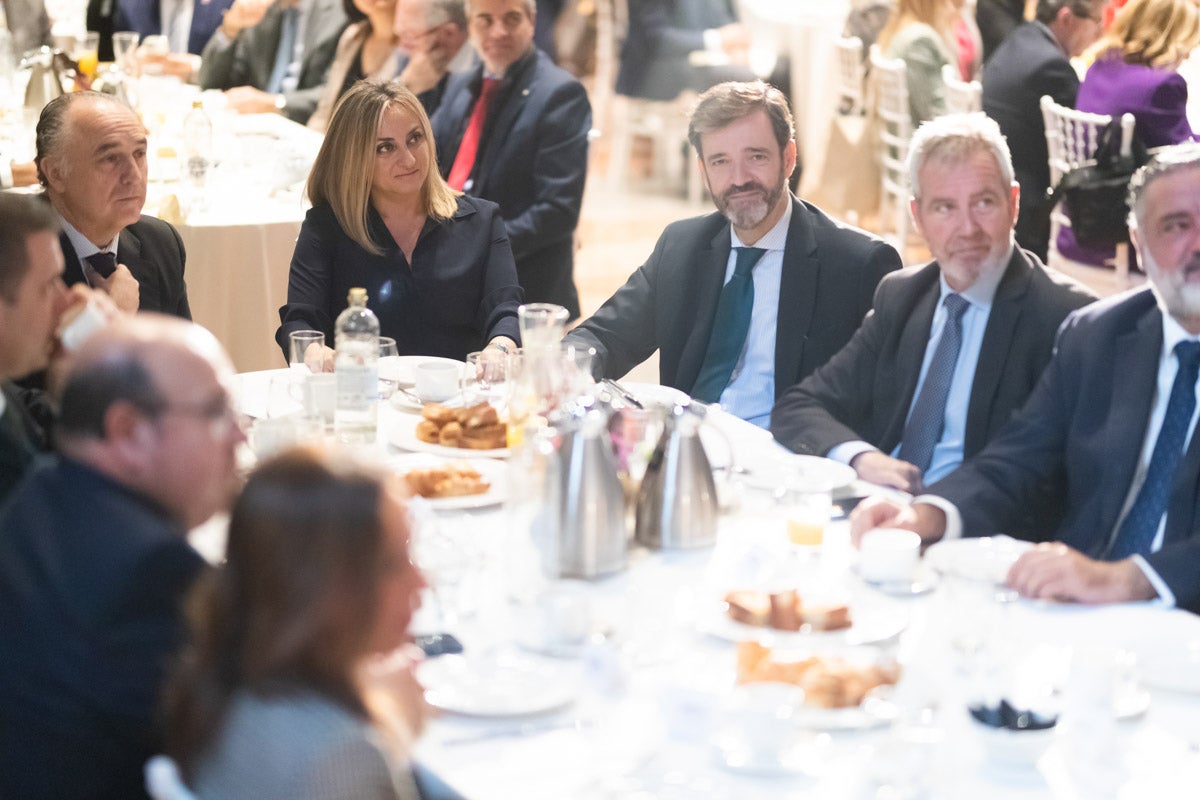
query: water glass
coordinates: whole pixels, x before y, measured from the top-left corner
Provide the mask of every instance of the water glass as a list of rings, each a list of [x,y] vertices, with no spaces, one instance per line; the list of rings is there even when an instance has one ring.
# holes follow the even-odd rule
[[[112,34],[112,44],[114,56],[114,61],[127,75],[134,77],[138,74],[136,52],[140,39],[140,33],[131,31],[119,31]]]
[[[462,372],[461,387],[464,404],[468,406],[483,402],[487,402],[496,407],[503,405],[507,390],[506,384],[508,380],[508,356],[498,351],[494,353],[483,351],[469,353],[466,358],[466,364]]]
[[[379,336],[379,359],[377,367],[378,388],[379,400],[389,400],[395,392],[399,384],[401,369],[396,341],[393,337]]]
[[[517,311],[522,340],[522,346],[525,351],[553,348],[557,348],[562,336],[568,317],[568,311],[561,306],[547,303],[522,304]]]
[[[322,361],[319,349],[310,355],[309,348],[314,345],[325,346],[325,333],[313,330],[300,330],[289,333],[289,365],[295,374],[307,375],[313,372],[321,372],[320,366]]]
[[[569,400],[588,392],[595,383],[592,373],[592,366],[596,353],[595,348],[578,346],[573,344],[562,344],[561,348],[563,360],[561,396],[559,400]]]

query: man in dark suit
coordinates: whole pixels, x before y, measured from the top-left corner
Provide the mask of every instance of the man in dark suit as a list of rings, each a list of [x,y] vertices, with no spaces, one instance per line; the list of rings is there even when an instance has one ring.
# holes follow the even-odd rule
[[[483,63],[471,72],[450,77],[440,106],[432,119],[440,170],[452,187],[497,203],[503,216],[526,302],[550,302],[566,307],[572,320],[581,314],[573,276],[574,234],[578,222],[587,168],[587,140],[592,114],[583,85],[533,46],[535,0],[469,0],[467,4],[468,30]]]
[[[65,261],[64,279],[68,285],[83,283],[108,293],[121,311],[156,311],[191,319],[184,276],[185,251],[177,231],[168,223],[140,214],[145,201],[147,173],[145,128],[137,114],[113,96],[88,91],[61,95],[43,108],[37,127],[37,168],[48,199],[62,220],[61,246]]]
[[[1016,242],[1045,260],[1049,236],[1049,213],[1045,202],[1049,179],[1048,153],[1039,98],[1046,94],[1062,106],[1073,107],[1080,82],[1068,59],[1080,54],[1098,38],[1101,32],[1101,15],[1105,0],[1039,0],[1035,19],[1020,25],[1011,32],[985,64],[982,76],[982,101],[984,113],[998,122],[1007,140],[1022,198],[1016,229]]]
[[[935,260],[885,276],[876,293],[874,307],[846,347],[778,401],[772,415],[772,431],[781,443],[799,453],[827,456],[854,466],[860,479],[917,492],[924,481],[937,481],[980,449],[1024,402],[1050,358],[1057,329],[1068,313],[1096,299],[1089,290],[1046,268],[1035,255],[1019,250],[1012,237],[1019,195],[1006,145],[995,122],[981,115],[949,115],[924,123],[913,137],[909,153],[912,215]],[[946,356],[948,384],[938,381],[939,351],[952,334],[959,348]],[[949,311],[952,295],[966,302],[956,323]],[[936,418],[926,423],[925,407],[933,407]]]
[[[316,109],[338,42],[347,22],[340,0],[276,0],[268,5],[259,0],[235,0],[221,24],[204,47],[198,81],[203,89],[224,89],[228,107],[240,113],[267,113],[279,111],[294,121],[304,125]]]
[[[190,323],[156,314],[124,317],[90,339],[78,352],[63,387],[57,437],[61,455],[35,468],[0,513],[0,706],[0,796],[7,798],[144,798],[142,766],[162,745],[155,718],[156,699],[169,661],[184,637],[182,601],[204,563],[186,541],[186,532],[229,504],[237,483],[235,448],[244,440],[230,405],[231,366],[212,335]]]
[[[660,349],[660,381],[707,401],[719,401],[734,414],[765,427],[777,396],[824,363],[848,341],[868,308],[881,276],[901,266],[899,254],[885,242],[831,220],[818,209],[791,196],[786,185],[796,161],[793,120],[783,93],[763,82],[721,84],[703,93],[690,121],[689,138],[698,153],[701,169],[718,212],[672,224],[663,232],[650,258],[597,312],[568,335],[567,340],[596,348],[594,371],[599,376],[618,378]]]
[[[1191,144],[1165,149],[1135,176],[1130,185],[1131,233],[1151,283],[1147,288],[1105,300],[1070,315],[1059,334],[1055,354],[1025,406],[981,452],[910,505],[867,501],[854,516],[854,536],[874,526],[903,527],[918,531],[926,541],[961,535],[987,535],[1008,530],[1026,511],[1040,511],[1045,489],[1065,504],[1051,542],[1037,545],[1010,569],[1007,583],[1025,596],[1092,603],[1155,599],[1200,613],[1200,437],[1194,435],[1200,367],[1200,146]]]

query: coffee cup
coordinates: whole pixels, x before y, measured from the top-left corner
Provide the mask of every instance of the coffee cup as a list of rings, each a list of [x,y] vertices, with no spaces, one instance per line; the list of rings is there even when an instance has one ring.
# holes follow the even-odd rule
[[[441,402],[451,398],[456,394],[459,388],[461,365],[449,362],[429,361],[417,365],[414,372],[414,389],[419,398],[424,402]]]
[[[899,529],[878,529],[864,534],[860,543],[859,554],[859,572],[864,581],[876,583],[906,582],[913,579],[919,561],[921,538],[915,532]]]

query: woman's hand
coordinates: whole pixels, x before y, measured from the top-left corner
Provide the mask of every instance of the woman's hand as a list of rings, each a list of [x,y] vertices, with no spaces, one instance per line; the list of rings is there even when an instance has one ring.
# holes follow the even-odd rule
[[[314,342],[305,349],[304,362],[311,372],[315,374],[323,372],[330,373],[334,372],[335,358],[336,353],[334,349],[330,348],[319,342]]]
[[[371,700],[370,706],[379,716],[381,721],[407,745],[421,734],[433,712],[424,699],[424,690],[417,679],[415,670],[425,655],[417,646],[408,644],[390,653],[371,660],[365,665],[365,685]]]

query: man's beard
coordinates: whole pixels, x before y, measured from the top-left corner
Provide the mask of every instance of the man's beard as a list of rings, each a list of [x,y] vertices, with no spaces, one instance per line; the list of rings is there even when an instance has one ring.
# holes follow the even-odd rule
[[[756,181],[731,187],[714,200],[718,209],[737,229],[751,229],[763,222],[778,203],[786,187],[785,177],[781,173],[778,183],[770,190]],[[750,190],[761,192],[762,199],[739,203],[736,208],[732,208],[729,199],[732,194]]]
[[[1147,248],[1143,248],[1139,253],[1145,271],[1155,293],[1170,315],[1178,320],[1200,320],[1200,284],[1187,282],[1187,274],[1191,271],[1200,269],[1200,253],[1193,253],[1189,261],[1176,271],[1166,272],[1161,269]]]

